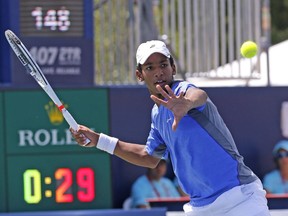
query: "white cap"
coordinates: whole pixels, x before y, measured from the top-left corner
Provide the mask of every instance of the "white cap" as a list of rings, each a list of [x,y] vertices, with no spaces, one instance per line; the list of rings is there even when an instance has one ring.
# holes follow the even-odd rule
[[[170,58],[170,53],[164,42],[157,40],[152,40],[141,44],[138,48],[137,50],[136,57],[137,65],[140,64],[144,64],[147,59],[154,53],[160,53],[164,55],[169,58]]]

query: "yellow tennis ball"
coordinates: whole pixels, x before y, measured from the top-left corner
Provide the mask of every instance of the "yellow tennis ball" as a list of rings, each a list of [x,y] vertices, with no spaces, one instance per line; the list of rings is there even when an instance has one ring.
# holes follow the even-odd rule
[[[240,50],[242,56],[246,58],[251,58],[255,56],[257,54],[258,48],[256,43],[252,41],[247,41],[243,43]]]

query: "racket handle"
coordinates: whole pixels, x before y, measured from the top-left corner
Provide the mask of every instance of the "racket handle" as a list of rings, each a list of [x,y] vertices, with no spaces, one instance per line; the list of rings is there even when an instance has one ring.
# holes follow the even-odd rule
[[[77,131],[79,126],[75,120],[72,116],[67,109],[62,109],[62,113],[65,119],[69,125],[73,130]],[[85,147],[89,142],[90,144],[90,140],[87,138],[84,145]]]
[[[69,110],[64,109],[63,108],[62,113],[65,119],[69,125],[73,130],[77,131],[79,126],[78,125],[76,121],[75,120],[68,111]]]

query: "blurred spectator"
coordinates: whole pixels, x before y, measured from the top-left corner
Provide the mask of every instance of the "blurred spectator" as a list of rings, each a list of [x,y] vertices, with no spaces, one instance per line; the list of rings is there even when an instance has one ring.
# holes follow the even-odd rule
[[[273,155],[276,166],[276,169],[270,172],[264,176],[263,183],[264,187],[267,192],[267,193],[278,194],[288,193],[288,140],[282,140],[276,144],[273,150]]]
[[[148,167],[146,175],[141,176],[133,183],[131,193],[131,208],[149,208],[149,203],[145,200],[149,198],[154,198],[181,197],[172,181],[168,178],[164,177],[167,169],[167,165],[165,160],[160,160],[156,168],[152,169]]]

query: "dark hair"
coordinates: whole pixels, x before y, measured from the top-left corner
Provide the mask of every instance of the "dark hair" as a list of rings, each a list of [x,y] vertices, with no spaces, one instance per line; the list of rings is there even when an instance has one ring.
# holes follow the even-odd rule
[[[159,166],[166,165],[167,167],[167,161],[165,159],[161,159],[155,168],[149,168],[148,167],[147,172],[151,172],[151,170],[153,170],[159,167]]]
[[[169,61],[171,66],[174,65],[174,60],[172,56],[170,56]],[[137,66],[137,70],[140,72],[142,72],[142,65],[139,63]]]

